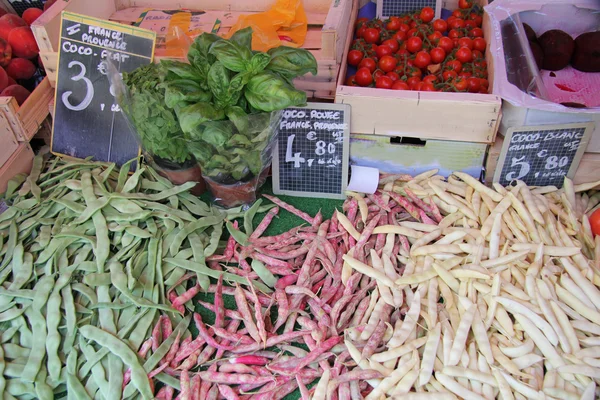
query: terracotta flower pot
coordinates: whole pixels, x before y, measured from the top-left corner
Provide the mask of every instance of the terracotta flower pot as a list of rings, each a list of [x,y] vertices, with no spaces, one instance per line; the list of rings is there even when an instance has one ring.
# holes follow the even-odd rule
[[[257,190],[265,183],[270,168],[265,168],[260,175],[247,182],[242,182],[231,184],[222,184],[206,177],[204,179],[215,199],[216,203],[226,208],[230,208],[242,205],[250,204],[256,201]]]
[[[187,163],[183,165],[178,169],[173,168],[173,165],[166,165],[155,158],[155,166],[158,173],[162,176],[170,180],[174,185],[180,185],[189,182],[197,182],[196,186],[189,191],[197,197],[206,191],[206,184],[202,176],[200,168],[197,163]]]

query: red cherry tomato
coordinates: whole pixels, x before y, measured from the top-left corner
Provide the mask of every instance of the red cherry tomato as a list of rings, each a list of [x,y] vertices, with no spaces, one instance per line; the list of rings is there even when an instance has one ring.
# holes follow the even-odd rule
[[[399,30],[401,24],[400,20],[396,18],[391,18],[386,25],[386,30],[391,31],[395,31]]]
[[[442,33],[438,31],[434,31],[433,33],[428,36],[429,41],[434,42],[436,42],[443,37]]]
[[[473,40],[467,37],[463,37],[458,40],[459,49],[461,47],[467,47],[471,50],[473,49],[474,43],[473,45]]]
[[[360,28],[360,27],[365,25],[370,20],[367,18],[362,17],[364,18],[358,18],[356,21],[355,26],[356,28]]]
[[[469,19],[475,21],[477,27],[481,27],[482,25],[482,20],[483,20],[482,16],[475,13],[471,13],[469,17]]]
[[[455,79],[458,75],[456,71],[452,70],[447,70],[442,73],[442,77],[445,82]]]
[[[469,30],[476,28],[477,28],[476,22],[473,20],[465,20],[465,28]]]
[[[473,50],[472,52],[474,61],[475,60],[480,60],[484,58],[482,51],[478,50]],[[474,44],[475,46],[475,43]]]
[[[377,69],[373,74],[373,77],[375,80],[382,76],[385,76],[385,71],[384,73],[381,69]]]
[[[412,37],[408,39],[407,44],[407,50],[411,52],[411,53],[415,53],[421,50],[423,45],[423,42],[421,38],[417,37]]]
[[[446,53],[443,48],[439,47],[436,47],[430,51],[431,60],[434,64],[438,64],[444,61],[445,57],[446,57]]]
[[[381,58],[378,64],[379,68],[383,71],[387,73],[393,71],[397,64],[397,59],[391,56],[387,55]]]
[[[374,60],[371,58],[365,58],[359,63],[358,67],[361,68],[366,68],[372,73],[374,72],[376,68],[376,64]]]
[[[420,14],[420,18],[423,22],[427,23],[433,20],[433,19],[435,15],[435,11],[430,7],[425,7],[421,10]]]
[[[433,83],[433,84],[437,82],[438,81],[438,77],[435,75],[427,75],[427,76],[423,78],[423,82]]]
[[[465,26],[465,22],[464,20],[460,18],[457,18],[448,23],[449,28],[454,29],[464,28]]]
[[[451,38],[446,37],[442,37],[439,41],[438,46],[444,50],[446,54],[450,53],[453,50],[454,46]]]
[[[364,32],[363,37],[367,43],[374,44],[378,44],[380,39],[380,33],[377,29],[373,28],[369,28]]]
[[[397,40],[393,39],[388,39],[384,41],[383,41],[380,47],[389,47],[393,50],[391,51],[394,52],[398,51],[399,47],[399,44]]]
[[[399,30],[400,31],[407,33],[410,29],[411,29],[409,25],[405,23],[401,23]]]
[[[454,88],[458,91],[466,91],[468,88],[468,84],[467,79],[466,79],[462,77],[457,77],[453,82]]]
[[[392,48],[388,46],[384,46],[382,45],[377,47],[376,52],[377,58],[381,59],[382,58],[385,56],[392,54],[393,52]]]
[[[475,27],[469,32],[469,36],[476,38],[478,37],[482,39],[484,34],[482,29],[477,27]]]
[[[459,0],[459,2],[458,4],[460,9],[464,9],[471,8],[473,4],[472,1],[473,0]]]
[[[419,89],[421,91],[435,91],[434,83],[423,81]]]
[[[448,33],[448,38],[453,39],[457,39],[463,36],[463,33],[460,31],[456,29],[451,29]]]
[[[421,51],[417,53],[414,61],[414,65],[420,68],[425,68],[429,65],[431,64],[431,56],[425,51]]]
[[[422,81],[421,80],[420,77],[415,77],[417,76],[408,78],[406,82],[411,89],[412,90],[414,86],[415,86]]]
[[[393,82],[391,78],[387,76],[382,76],[376,79],[376,88],[385,89],[392,89],[393,85]]]
[[[472,54],[471,50],[467,47],[462,47],[457,50],[456,55],[456,59],[462,63],[467,63],[472,61]]]
[[[397,31],[393,36],[392,40],[393,39],[397,41],[397,42],[401,42],[405,40],[407,36],[405,31]]]
[[[433,21],[433,26],[434,30],[442,33],[446,32],[448,28],[448,23],[445,21],[441,19],[435,19],[437,20]]]
[[[351,50],[348,54],[348,64],[354,66],[358,66],[358,65],[362,60],[364,56],[362,52],[358,50]]]
[[[487,44],[485,39],[480,37],[478,37],[473,40],[473,48],[478,51],[483,52],[486,50],[486,46]],[[478,58],[480,57],[475,57]]]
[[[480,92],[481,86],[480,78],[471,77],[467,79],[469,92],[474,93]]]
[[[394,81],[392,88],[394,90],[410,90],[410,88],[408,84],[405,81],[399,80],[395,82]]]
[[[597,236],[600,235],[600,209],[595,210],[590,217],[590,223],[593,234]]]
[[[462,69],[462,63],[458,60],[453,60],[446,62],[446,64],[445,65],[448,70],[452,70],[456,72],[458,74]]]
[[[355,79],[355,75],[352,75],[346,79],[345,84],[347,86],[357,86],[357,84]]]
[[[459,9],[455,10],[454,10],[452,14],[452,17],[457,18],[463,18],[463,14],[461,10]]]
[[[368,68],[364,67],[363,68],[359,68],[355,76],[355,80],[358,85],[363,86],[369,86],[373,81],[372,73],[371,72]]]
[[[400,79],[400,77],[398,73],[393,71],[391,72],[389,72],[385,75],[388,77],[394,82],[395,82]]]

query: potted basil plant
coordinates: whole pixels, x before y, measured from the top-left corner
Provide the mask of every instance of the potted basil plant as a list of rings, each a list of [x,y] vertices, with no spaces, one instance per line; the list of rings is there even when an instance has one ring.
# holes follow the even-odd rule
[[[196,38],[188,53],[189,63],[167,60],[160,62],[168,71],[165,80],[167,105],[172,107],[177,114],[180,126],[188,142],[189,150],[201,166],[202,173],[216,201],[223,206],[232,207],[253,202],[256,198],[256,191],[265,181],[272,158],[272,148],[275,142],[278,122],[283,109],[306,104],[306,93],[293,87],[292,80],[309,72],[317,74],[317,63],[313,55],[306,50],[287,47],[273,48],[266,53],[251,50],[252,28],[246,28],[237,32],[228,40],[207,32]]]
[[[146,159],[153,164],[157,171],[175,184],[182,184],[190,181],[199,182],[191,191],[198,195],[204,192],[206,188],[198,165],[188,148],[186,139],[182,131],[174,111],[165,104],[165,88],[163,84],[165,73],[159,65],[151,64],[138,68],[130,73],[123,73],[123,83],[128,90],[120,95],[120,103],[141,144]]]

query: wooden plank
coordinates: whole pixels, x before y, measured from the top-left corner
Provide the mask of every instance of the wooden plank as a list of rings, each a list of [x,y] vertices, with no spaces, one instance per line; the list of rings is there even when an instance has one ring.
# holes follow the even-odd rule
[[[16,174],[23,173],[29,174],[31,170],[34,157],[34,154],[29,144],[30,143],[21,143],[18,148],[4,165],[0,169],[0,193],[4,193],[6,190],[7,184]]]
[[[168,7],[178,9],[185,8],[190,9],[213,10],[219,10],[245,12],[258,12],[268,10],[275,2],[275,0],[180,0],[168,2],[164,0],[102,0],[116,3],[117,9],[133,7],[142,7],[153,8]],[[330,0],[303,0],[303,4],[306,12],[319,13],[326,13],[329,8]]]
[[[0,146],[0,166],[4,165],[4,163],[8,161],[12,155],[17,149],[19,145],[17,140],[12,129],[4,112],[0,110],[0,142],[3,146]]]
[[[354,11],[358,12],[358,0],[334,0],[331,4],[323,29],[322,50],[327,58],[334,58],[337,62],[341,62],[346,48],[347,31],[352,30],[354,25],[348,23]]]
[[[352,105],[352,133],[375,134],[485,143],[493,143],[499,126],[501,111],[501,99],[497,96],[490,94],[452,93],[400,91],[390,91],[378,89],[344,86],[347,68],[347,52],[345,52],[341,65],[335,101]],[[486,54],[489,69],[493,70],[493,60],[488,50]],[[349,28],[346,43],[346,49],[350,44],[353,32]],[[356,15],[355,9],[349,26],[354,27]],[[483,25],[491,35],[488,21]],[[493,74],[490,78],[490,87],[493,87]]]

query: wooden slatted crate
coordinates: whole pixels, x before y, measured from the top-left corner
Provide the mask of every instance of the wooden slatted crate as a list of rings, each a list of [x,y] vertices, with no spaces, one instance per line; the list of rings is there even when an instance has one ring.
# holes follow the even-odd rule
[[[492,144],[495,138],[501,118],[501,98],[492,94],[427,92],[386,90],[364,87],[353,87],[345,85],[347,66],[347,61],[344,57],[338,79],[338,84],[335,103],[351,104],[352,108],[351,133],[362,134],[376,134],[390,136],[404,136],[425,139],[448,140]],[[485,55],[488,64],[489,88],[493,87],[494,70],[489,45]],[[485,14],[483,21],[484,36],[489,38],[492,33],[487,14]],[[457,2],[448,0],[446,6],[450,9],[457,9]],[[352,41],[353,32],[349,30],[346,43],[348,49]],[[353,27],[358,14],[354,11],[349,25]],[[486,5],[488,0],[479,0],[480,5]]]
[[[218,18],[220,22],[219,34],[225,34],[237,20],[240,15],[261,12],[269,9],[275,0],[187,0],[169,1],[147,0],[105,0],[92,3],[88,0],[59,0],[34,22],[32,28],[40,49],[40,54],[51,83],[55,85],[58,56],[57,50],[59,43],[60,15],[63,10],[127,24],[135,23],[143,11],[149,9],[179,9],[200,10],[206,12],[202,16],[203,31],[211,32]],[[306,91],[309,97],[322,98],[333,98],[335,94],[337,78],[346,48],[346,41],[350,27],[348,22],[357,8],[358,0],[304,0],[304,5],[309,25],[305,42],[302,47],[312,52],[318,60],[318,72],[317,76],[305,75],[294,82],[299,89]],[[156,55],[157,60],[164,56],[158,48]]]
[[[0,169],[0,193],[4,193],[6,191],[7,183],[16,175],[22,173],[28,174],[31,170],[34,157],[34,153],[29,143],[21,142],[18,146],[16,151],[14,151],[9,159],[4,163]]]

